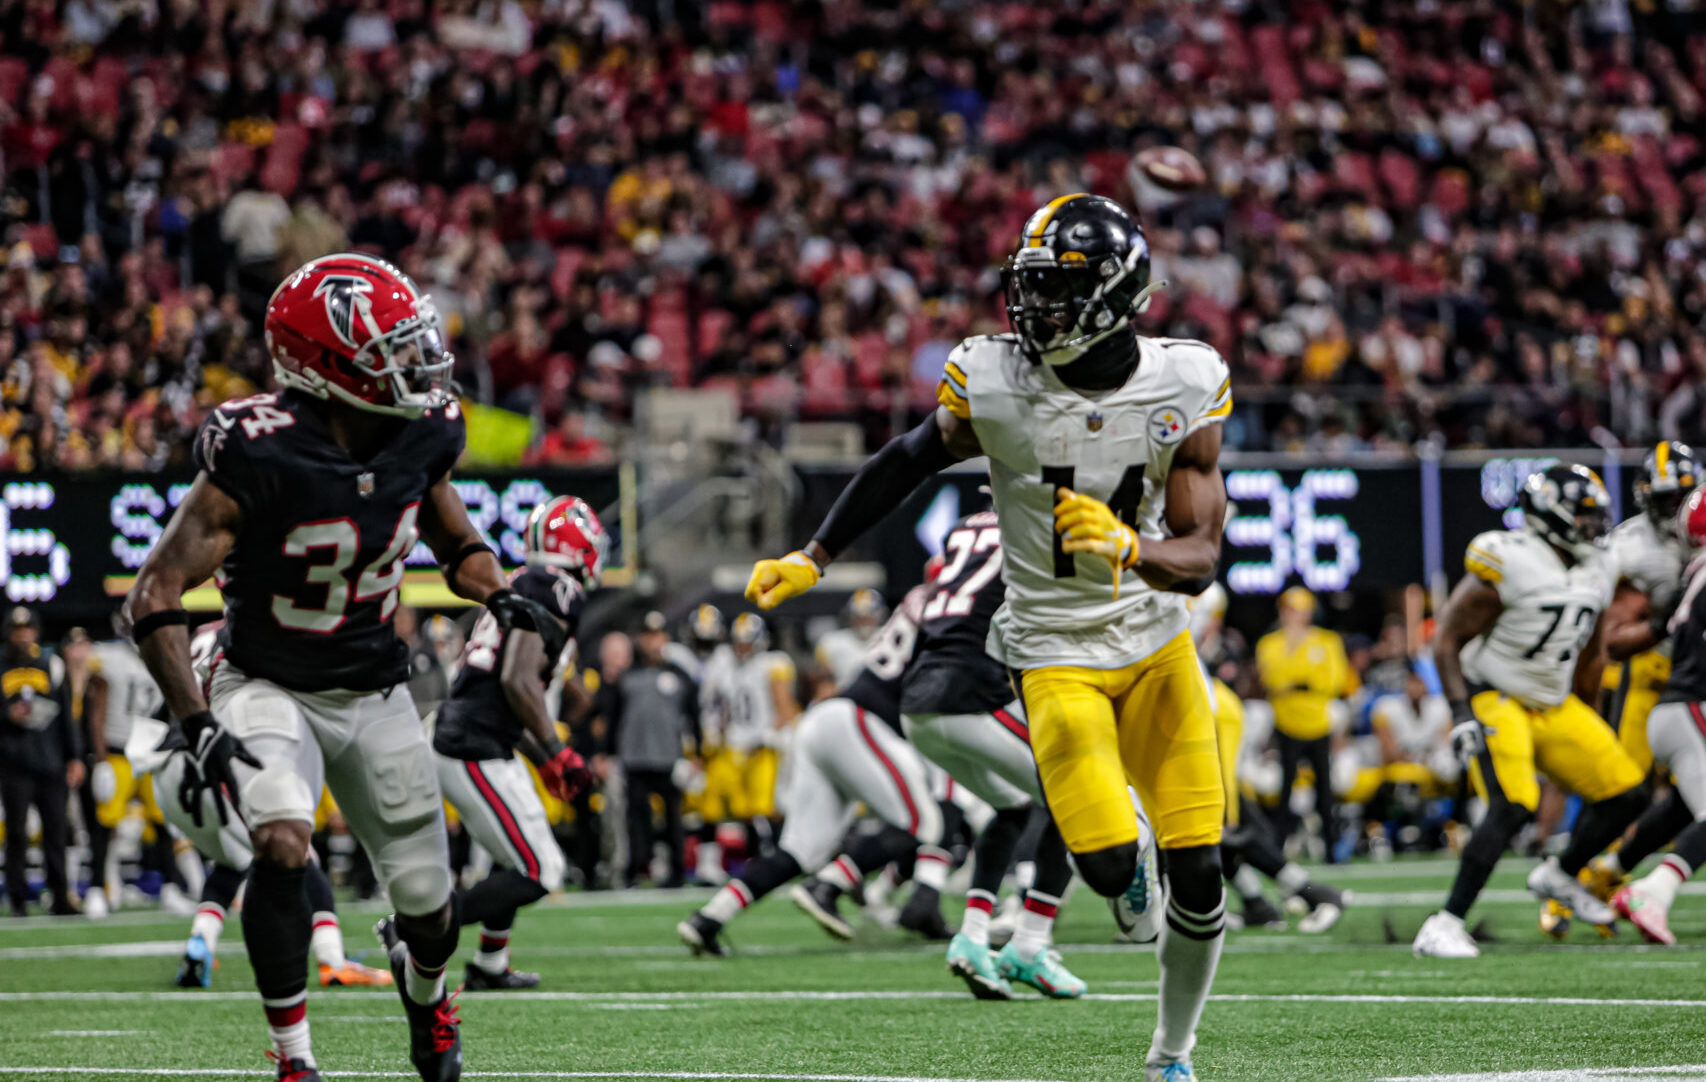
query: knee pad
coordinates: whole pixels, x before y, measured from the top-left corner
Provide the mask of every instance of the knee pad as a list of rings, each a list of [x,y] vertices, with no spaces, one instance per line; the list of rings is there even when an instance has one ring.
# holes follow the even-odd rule
[[[1186,912],[1202,914],[1212,913],[1224,898],[1220,849],[1218,845],[1203,845],[1176,849],[1161,850],[1159,856],[1171,899],[1175,905]]]
[[[435,913],[443,907],[452,894],[452,881],[448,867],[422,864],[397,871],[386,883],[387,891],[393,906],[398,913],[404,915],[423,916]]]
[[[1131,884],[1136,874],[1138,859],[1138,847],[1136,842],[1129,842],[1086,853],[1073,853],[1073,861],[1079,874],[1094,892],[1105,897],[1116,897],[1124,893]]]
[[[277,821],[292,820],[313,823],[315,800],[304,780],[288,767],[274,764],[255,773],[243,787],[241,797],[243,814],[251,827]]]

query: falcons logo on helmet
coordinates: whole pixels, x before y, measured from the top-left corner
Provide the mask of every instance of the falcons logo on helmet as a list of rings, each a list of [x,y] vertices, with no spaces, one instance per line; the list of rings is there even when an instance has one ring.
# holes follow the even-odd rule
[[[329,323],[336,335],[349,347],[358,348],[366,341],[378,336],[380,329],[373,317],[370,295],[373,289],[373,282],[359,275],[331,274],[322,279],[315,287],[314,296],[323,299]],[[355,336],[358,317],[366,337],[360,342]]]

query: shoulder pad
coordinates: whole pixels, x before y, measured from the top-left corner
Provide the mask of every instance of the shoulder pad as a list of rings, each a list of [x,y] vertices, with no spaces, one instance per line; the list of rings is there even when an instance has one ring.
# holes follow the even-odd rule
[[[1492,584],[1503,583],[1507,562],[1521,542],[1515,540],[1515,531],[1497,530],[1482,533],[1471,540],[1466,550],[1464,559],[1466,571]]]
[[[1229,367],[1218,351],[1206,343],[1195,339],[1160,338],[1149,340],[1160,349],[1165,359],[1168,374],[1179,382],[1186,392],[1185,409],[1191,419],[1188,431],[1193,432],[1204,425],[1222,421],[1230,414],[1233,405]]]

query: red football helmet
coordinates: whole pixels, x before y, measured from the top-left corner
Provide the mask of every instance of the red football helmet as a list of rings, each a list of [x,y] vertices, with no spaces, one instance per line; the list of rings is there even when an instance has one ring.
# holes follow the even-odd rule
[[[596,583],[602,571],[608,547],[608,537],[595,513],[587,503],[577,497],[561,496],[537,505],[530,514],[525,530],[526,562],[570,572],[589,588]]]
[[[1679,510],[1677,517],[1678,532],[1685,543],[1692,549],[1698,550],[1706,546],[1706,488],[1696,488],[1689,495]]]
[[[382,260],[356,253],[339,253],[310,261],[281,282],[269,302],[265,319],[265,337],[278,382],[324,399],[333,396],[359,409],[416,418],[440,401],[455,359],[446,350],[436,310],[405,273]]]

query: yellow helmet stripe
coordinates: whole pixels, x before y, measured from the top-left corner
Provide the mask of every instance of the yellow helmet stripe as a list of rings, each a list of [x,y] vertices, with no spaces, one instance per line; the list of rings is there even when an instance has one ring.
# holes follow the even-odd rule
[[[1044,207],[1037,217],[1036,225],[1028,236],[1028,247],[1041,247],[1047,226],[1058,209],[1066,203],[1078,198],[1088,195],[1088,193],[1078,192],[1055,198]]]
[[[1655,472],[1662,478],[1666,473],[1670,458],[1670,441],[1666,440],[1658,443],[1655,449]]]

